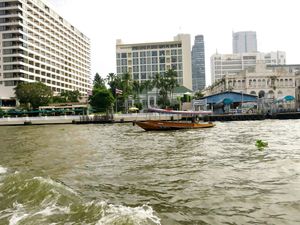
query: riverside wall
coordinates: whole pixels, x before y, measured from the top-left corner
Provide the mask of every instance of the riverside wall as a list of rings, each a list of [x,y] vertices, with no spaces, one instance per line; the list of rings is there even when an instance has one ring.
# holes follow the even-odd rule
[[[0,126],[7,126],[30,125],[46,125],[69,124],[77,124],[100,123],[113,123],[132,122],[136,121],[155,120],[166,120],[181,119],[181,116],[178,115],[166,114],[163,115],[158,113],[133,113],[129,114],[114,114],[111,119],[104,119],[100,116],[95,116],[91,115],[87,116],[72,115],[72,116],[68,115],[62,116],[51,116],[29,117],[12,117],[0,118]]]
[[[60,116],[51,116],[29,117],[12,117],[0,118],[0,126],[8,126],[31,125],[46,125],[69,124],[78,124],[101,123],[122,123],[139,121],[152,120],[175,120],[188,119],[185,115],[184,118],[180,115],[170,114],[148,113],[133,113],[129,114],[115,114],[108,119],[102,119],[98,116],[89,115],[89,116],[70,115]],[[291,112],[287,113],[281,113],[269,115],[270,114],[235,114],[213,115],[207,115],[202,117],[203,121],[207,122],[222,121],[234,121],[253,120],[276,119],[300,119],[300,112]]]

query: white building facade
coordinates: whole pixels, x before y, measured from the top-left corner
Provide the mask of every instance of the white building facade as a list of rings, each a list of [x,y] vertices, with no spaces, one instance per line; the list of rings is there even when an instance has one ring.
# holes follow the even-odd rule
[[[132,74],[132,79],[141,82],[152,79],[157,73],[162,74],[170,69],[174,69],[177,73],[177,79],[179,84],[187,88],[192,89],[192,80],[191,57],[191,43],[189,34],[178,34],[172,41],[160,42],[143,43],[129,44],[125,44],[119,39],[116,44],[116,55],[117,75],[127,73]]]
[[[226,91],[232,91],[244,93],[258,96],[260,98],[277,99],[286,96],[291,96],[296,97],[296,73],[293,71],[291,71],[284,67],[276,67],[269,69],[263,61],[259,61],[254,69],[247,70],[247,69],[243,71],[238,74],[228,74],[211,86],[206,89],[206,95],[214,94]]]
[[[219,54],[217,53],[211,56],[211,78],[212,84],[218,80],[223,79],[224,75],[231,74],[238,74],[242,71],[249,68],[254,68],[259,60],[268,65],[284,65],[286,62],[286,56],[285,52],[277,51],[278,52],[260,53],[252,53],[230,54]]]
[[[0,98],[4,101],[8,99],[14,98],[14,87],[20,82],[41,82],[50,87],[56,94],[68,90],[78,90],[81,94],[86,95],[91,88],[90,41],[86,36],[66,21],[40,0],[0,0],[0,41],[1,45],[0,62]]]

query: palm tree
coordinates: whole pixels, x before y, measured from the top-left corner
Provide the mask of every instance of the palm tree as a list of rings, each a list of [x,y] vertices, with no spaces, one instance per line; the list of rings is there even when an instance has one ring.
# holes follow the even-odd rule
[[[127,72],[122,75],[122,86],[123,96],[125,103],[125,108],[127,114],[128,111],[128,101],[129,97],[132,93],[132,83],[131,74],[130,74]]]
[[[146,90],[146,94],[147,108],[149,107],[148,102],[148,92],[153,89],[153,85],[151,80],[147,80],[143,82],[142,83],[143,90],[144,89]]]
[[[156,101],[158,98],[158,93],[161,86],[161,77],[159,73],[156,73],[154,77],[153,78],[152,83],[153,87],[157,88],[156,89]]]
[[[177,72],[172,69],[170,69],[166,72],[165,73],[165,77],[167,80],[167,89],[170,93],[171,102],[173,100],[173,96],[174,88],[179,86],[177,78]]]
[[[93,82],[93,88],[95,89],[99,88],[103,89],[107,88],[105,86],[105,79],[104,79],[97,73],[96,72]]]
[[[116,89],[120,89],[121,87],[121,81],[122,83],[121,77],[113,73],[109,73],[106,78],[106,81],[108,85],[110,88],[110,90],[112,94],[115,99],[116,113],[117,111],[117,106],[119,101],[119,97],[117,93],[116,94]]]
[[[162,77],[160,77],[159,82],[160,87],[159,92],[160,97],[159,101],[161,106],[165,107],[167,106],[168,98],[168,92],[169,88],[168,79],[164,76]]]
[[[135,100],[138,100],[139,98],[141,85],[140,85],[139,81],[135,80],[132,82],[132,84],[133,96]]]

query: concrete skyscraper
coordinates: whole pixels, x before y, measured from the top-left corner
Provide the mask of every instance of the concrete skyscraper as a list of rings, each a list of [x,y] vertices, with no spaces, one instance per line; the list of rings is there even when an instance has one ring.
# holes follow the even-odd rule
[[[193,91],[201,90],[205,88],[205,56],[204,39],[203,35],[196,35],[195,38],[194,44],[192,48],[192,81]]]
[[[0,106],[11,105],[15,105],[15,98],[14,89],[17,84],[21,82],[42,82],[51,88],[54,93],[58,93],[69,90],[78,90],[82,95],[86,95],[91,88],[90,57],[90,40],[82,33],[64,19],[41,0],[18,0],[0,1],[0,86]]]
[[[233,32],[232,37],[232,41],[233,53],[250,53],[257,52],[257,43],[256,32],[254,31],[244,31],[240,32]]]
[[[178,34],[172,41],[156,42],[137,43],[129,44],[124,44],[121,39],[118,39],[116,45],[116,53],[117,75],[128,72],[132,75],[132,79],[141,82],[148,80],[152,80],[157,73],[164,74],[167,70],[172,69],[176,71],[178,83],[183,86],[189,89],[192,89],[191,62],[191,51],[190,34]]]

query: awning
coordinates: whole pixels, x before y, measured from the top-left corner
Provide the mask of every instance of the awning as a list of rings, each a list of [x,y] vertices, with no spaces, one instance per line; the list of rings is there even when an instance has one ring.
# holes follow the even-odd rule
[[[291,101],[295,100],[295,97],[291,96],[292,95],[288,95],[284,97],[285,101]]]
[[[139,109],[135,107],[131,107],[130,109],[129,107],[129,111],[138,111]]]
[[[233,100],[229,98],[223,98],[223,99],[217,102],[216,104],[224,103],[222,104],[226,105],[229,105],[233,103]]]
[[[290,95],[286,95],[288,96],[281,97],[276,99],[275,102],[286,102],[295,100],[295,97]]]

